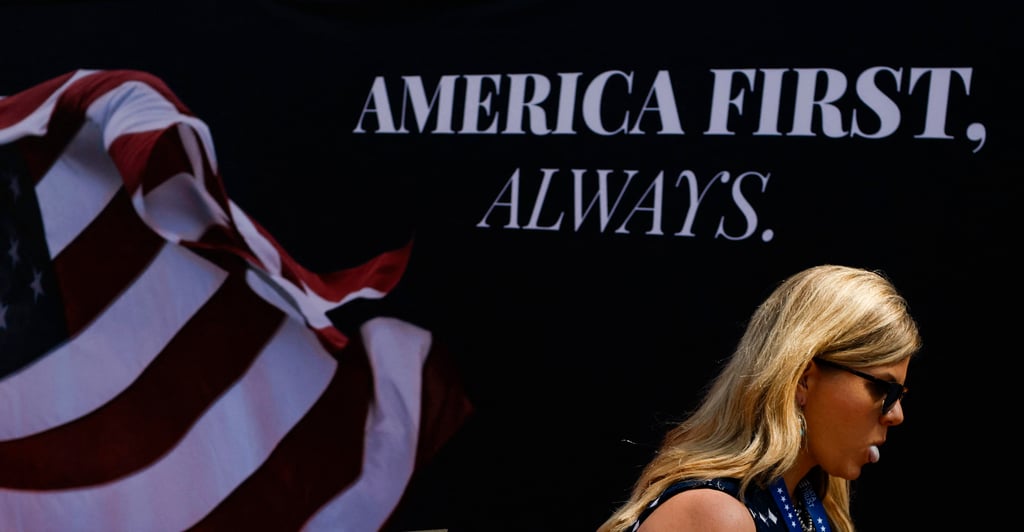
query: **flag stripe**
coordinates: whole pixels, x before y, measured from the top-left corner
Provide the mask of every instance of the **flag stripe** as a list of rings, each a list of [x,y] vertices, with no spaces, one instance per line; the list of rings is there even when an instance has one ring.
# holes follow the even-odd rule
[[[102,143],[100,127],[93,123],[86,123],[67,144],[65,151],[57,158],[35,186],[46,235],[47,245],[52,256],[56,257],[89,225],[122,187],[122,181],[113,163],[100,147]]]
[[[165,247],[165,242],[154,234],[136,215],[122,189],[110,202],[107,209],[69,246],[54,261],[54,267],[65,303],[65,314],[70,335],[75,335],[100,315],[136,278]]]
[[[0,382],[0,439],[5,440],[23,437],[56,427],[92,412],[129,386],[192,316],[214,293],[226,277],[225,272],[205,262],[195,261],[191,252],[174,246],[165,246],[147,270],[91,324],[76,337],[12,378]]]
[[[30,135],[41,136],[49,127],[48,120],[58,97],[67,87],[75,81],[92,74],[90,70],[78,70],[51,79],[18,93],[16,98],[12,97],[0,99],[0,143],[9,143],[21,137]]]
[[[115,482],[79,489],[55,491],[20,491],[0,489],[0,514],[6,522],[20,523],[16,530],[107,531],[181,531],[196,523],[259,467],[285,435],[318,399],[334,374],[336,363],[322,348],[318,340],[310,330],[293,321],[286,321],[243,378],[226,392],[197,422],[184,438],[166,455],[149,467]]]
[[[387,518],[401,495],[387,486],[405,485],[411,475],[416,456],[422,366],[433,345],[430,333],[416,326],[391,318],[374,318],[361,327],[361,335],[353,339],[341,355],[337,376],[314,409],[296,426],[263,468],[252,476],[219,507],[191,530],[195,532],[231,529],[318,530],[338,532],[376,530]],[[359,379],[368,361],[372,365],[373,383]],[[374,407],[365,408],[372,389]]]
[[[218,291],[131,385],[99,409],[75,421],[31,437],[0,443],[0,470],[4,471],[3,486],[21,489],[52,489],[81,486],[110,481],[145,466],[169,450],[184,434],[210,403],[241,376],[279,325],[284,314],[254,295],[240,276],[232,276]],[[94,439],[94,434],[104,434],[103,440]],[[74,448],[76,453],[66,453],[68,448]]]
[[[353,486],[334,497],[305,523],[304,529],[314,531],[331,531],[342,522],[347,531],[375,530],[386,520],[399,501],[401,493],[388,491],[385,487],[393,485],[406,485],[411,477],[416,458],[423,366],[433,344],[430,333],[411,324],[388,318],[376,318],[363,325],[361,331],[373,367],[375,399],[366,423],[365,445],[369,451],[364,458],[361,474]]]
[[[253,474],[212,512],[190,529],[194,531],[249,530],[297,530],[313,511],[333,494],[349,485],[360,474],[363,453],[374,450],[364,448],[363,427],[366,421],[368,403],[372,398],[372,384],[368,376],[368,367],[362,343],[354,338],[339,357],[339,367],[331,383],[312,410],[293,428],[260,470]]]

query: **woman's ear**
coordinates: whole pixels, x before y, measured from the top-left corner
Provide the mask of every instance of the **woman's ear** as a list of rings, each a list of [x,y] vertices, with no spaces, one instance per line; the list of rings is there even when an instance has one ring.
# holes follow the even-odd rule
[[[806,405],[807,383],[810,371],[813,364],[808,364],[804,369],[798,381],[798,384],[796,392],[796,402],[798,407],[802,408]]]

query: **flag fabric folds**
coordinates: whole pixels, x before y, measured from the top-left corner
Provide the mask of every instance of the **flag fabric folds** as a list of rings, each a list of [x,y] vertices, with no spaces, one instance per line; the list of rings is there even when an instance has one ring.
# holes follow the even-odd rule
[[[395,317],[379,316],[364,321],[357,334],[346,335],[333,325],[327,313],[356,299],[383,299],[403,277],[412,245],[382,253],[355,267],[325,274],[305,269],[262,227],[229,198],[221,181],[210,131],[158,78],[143,72],[77,70],[0,100],[0,529],[16,531],[337,530],[380,530],[398,504],[418,463],[452,435],[472,409],[451,373],[438,363],[445,353],[430,331]]]

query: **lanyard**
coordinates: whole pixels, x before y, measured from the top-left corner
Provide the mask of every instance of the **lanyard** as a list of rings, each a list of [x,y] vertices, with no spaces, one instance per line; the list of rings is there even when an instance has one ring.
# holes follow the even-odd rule
[[[812,519],[816,532],[831,532],[829,522],[822,506],[819,502],[817,495],[807,479],[803,479],[797,484],[795,496],[803,498],[804,506]],[[779,508],[783,511],[785,524],[790,532],[803,532],[793,504],[790,500],[788,491],[781,476],[773,482],[770,487],[771,494]]]

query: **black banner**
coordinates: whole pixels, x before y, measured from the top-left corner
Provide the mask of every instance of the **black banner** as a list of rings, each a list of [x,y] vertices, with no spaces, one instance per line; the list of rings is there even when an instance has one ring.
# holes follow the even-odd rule
[[[449,344],[476,410],[470,422],[415,476],[391,523],[392,530],[593,530],[617,507],[668,426],[695,405],[705,385],[731,351],[755,306],[782,278],[812,264],[837,263],[883,270],[906,296],[925,336],[925,351],[910,365],[905,423],[891,431],[879,464],[867,466],[854,485],[852,512],[862,530],[918,529],[925,521],[968,530],[995,516],[992,489],[960,491],[970,477],[989,475],[989,460],[1013,448],[1011,400],[1018,275],[1011,254],[1021,226],[1012,210],[1021,197],[1021,47],[1002,8],[970,4],[792,6],[753,2],[700,6],[652,2],[336,2],[6,2],[0,9],[0,94],[7,95],[80,68],[144,70],[160,78],[210,129],[228,194],[305,265],[320,272],[348,267],[376,253],[414,241],[410,266],[386,311],[424,326]],[[344,331],[360,324],[365,306],[353,304],[332,318]]]

